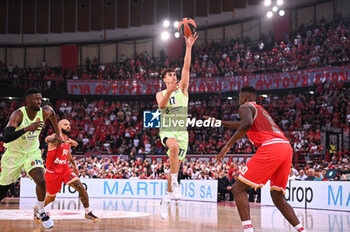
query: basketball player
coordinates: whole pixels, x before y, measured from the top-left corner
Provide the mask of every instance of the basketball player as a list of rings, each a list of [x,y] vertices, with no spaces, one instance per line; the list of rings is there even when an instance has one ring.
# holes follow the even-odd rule
[[[191,50],[194,43],[198,37],[196,32],[193,36],[185,37],[186,46],[186,50],[180,83],[178,83],[176,74],[173,69],[166,69],[162,71],[161,76],[162,79],[166,85],[166,89],[156,94],[156,98],[161,114],[161,122],[169,121],[173,121],[186,120],[187,118],[188,97],[189,73],[191,62]],[[165,127],[161,126],[160,131],[160,136],[162,144],[168,149],[167,155],[168,154],[170,161],[170,172],[168,178],[167,193],[161,202],[161,216],[164,220],[168,215],[168,208],[171,198],[180,199],[181,197],[180,188],[178,180],[178,174],[181,161],[185,159],[188,143],[188,134],[186,126],[178,127],[180,126]]]
[[[253,230],[249,210],[249,206],[247,194],[248,190],[252,187],[257,188],[262,187],[269,179],[271,182],[271,196],[274,203],[288,221],[295,227],[298,232],[305,232],[304,228],[300,223],[292,207],[285,200],[284,195],[288,179],[290,167],[292,160],[293,150],[288,140],[266,110],[255,102],[256,98],[256,89],[252,87],[244,87],[240,90],[239,101],[240,106],[238,111],[240,118],[240,122],[234,122],[222,121],[222,125],[229,127],[233,129],[237,129],[235,133],[217,156],[217,160],[221,160],[230,149],[234,143],[246,134],[250,140],[258,149],[256,153],[243,170],[234,184],[232,190],[237,206],[238,211],[243,224],[244,232],[252,232]]]
[[[39,147],[39,136],[41,131],[44,126],[44,122],[49,118],[56,132],[59,132],[56,115],[53,109],[47,105],[41,108],[42,96],[39,89],[28,89],[25,93],[25,97],[26,105],[18,109],[11,114],[9,121],[5,129],[4,136],[5,147],[7,148],[1,160],[0,189],[0,201],[5,197],[11,184],[16,181],[19,177],[23,168],[34,181],[36,184],[36,193],[38,202],[34,209],[34,217],[40,220],[36,222],[42,223],[45,228],[51,228],[55,225],[43,208],[46,194],[45,171]],[[59,143],[64,142],[57,134],[56,139]]]
[[[72,140],[68,137],[71,129],[69,120],[64,119],[59,121],[58,126],[60,131],[59,135],[61,139],[66,142],[60,145],[57,140],[56,133],[46,137],[44,141],[48,143],[48,150],[47,154],[45,180],[46,178],[47,197],[45,201],[45,206],[54,201],[57,193],[61,190],[62,182],[72,187],[78,191],[80,199],[83,204],[85,211],[85,218],[91,220],[95,222],[99,221],[99,218],[95,216],[89,208],[89,200],[87,192],[78,177],[79,173],[78,168],[74,161],[70,152],[70,146],[77,146],[78,144],[76,141]],[[74,172],[73,173],[67,162],[67,160],[72,164]]]

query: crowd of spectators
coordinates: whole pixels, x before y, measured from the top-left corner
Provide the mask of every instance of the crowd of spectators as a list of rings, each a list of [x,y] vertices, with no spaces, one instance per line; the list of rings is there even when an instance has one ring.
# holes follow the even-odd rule
[[[158,106],[155,101],[128,101],[86,100],[82,101],[58,100],[54,107],[60,118],[68,119],[72,126],[70,137],[77,141],[79,145],[73,149],[73,154],[92,154],[137,155],[158,155],[165,154],[165,149],[162,145],[158,133],[158,129],[143,128],[143,112],[149,110],[157,110]],[[329,148],[322,141],[322,131],[329,128],[349,128],[350,122],[350,95],[349,87],[345,87],[340,83],[325,83],[316,87],[313,92],[302,92],[298,93],[292,92],[281,94],[274,94],[258,97],[257,102],[265,107],[293,145],[294,152],[307,154],[308,159],[324,157]],[[239,120],[237,112],[239,105],[237,99],[227,99],[218,95],[190,100],[188,112],[190,118],[204,119],[205,115],[224,120]],[[206,128],[188,127],[189,135],[189,141],[188,154],[217,154],[232,135],[234,131],[223,127],[216,128],[210,127]],[[11,112],[20,106],[16,101],[7,102],[0,101],[0,138]],[[237,153],[252,154],[256,149],[245,136],[237,142],[228,153]],[[42,144],[45,136],[54,132],[49,123],[41,135]],[[0,152],[5,148],[0,145]],[[345,149],[337,147],[337,151]]]
[[[263,46],[268,43],[265,36],[261,34],[261,40],[258,44],[252,44],[248,38],[222,41],[212,41],[202,45],[195,45],[193,49],[193,55],[191,73],[191,78],[202,77],[245,75],[264,73],[293,71],[308,68],[347,65],[350,60],[350,26],[339,21],[326,24],[322,19],[318,25],[303,25],[295,32],[285,35],[284,40],[275,42],[274,46]],[[30,68],[20,69],[9,64],[7,68],[0,61],[0,78],[11,87],[38,87],[42,89],[65,89],[65,83],[66,79],[81,80],[114,80],[159,78],[160,71],[165,67],[173,67],[179,75],[182,61],[170,62],[163,53],[160,60],[156,60],[147,53],[143,52],[132,57],[126,57],[122,54],[117,64],[99,64],[97,58],[87,59],[85,67],[77,72],[47,67],[45,60],[41,68]]]

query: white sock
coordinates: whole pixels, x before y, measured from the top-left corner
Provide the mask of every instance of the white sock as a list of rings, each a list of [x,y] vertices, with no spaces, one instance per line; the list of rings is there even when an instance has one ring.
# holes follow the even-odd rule
[[[295,226],[295,229],[299,232],[306,232],[302,225],[300,224],[299,224]]]
[[[244,232],[254,232],[252,225],[252,224],[251,220],[245,220],[247,221],[242,221],[242,225],[243,225]]]
[[[171,174],[171,182],[174,183],[178,183],[178,179],[177,181],[178,178],[178,174]]]
[[[37,205],[39,210],[42,211],[44,210],[44,201],[37,201]]]
[[[166,196],[164,197],[164,201],[169,202],[171,201],[172,195],[171,196],[172,193],[171,192],[167,192]]]
[[[90,212],[89,207],[87,208],[83,208],[85,209],[85,213],[88,214]]]

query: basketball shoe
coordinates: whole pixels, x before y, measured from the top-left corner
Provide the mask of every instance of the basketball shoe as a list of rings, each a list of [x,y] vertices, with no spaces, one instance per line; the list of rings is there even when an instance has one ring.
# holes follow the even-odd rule
[[[53,221],[44,210],[42,210],[40,211],[36,205],[34,208],[34,221],[38,224],[42,223],[42,224],[45,229],[49,229],[53,227],[54,226],[54,222]]]
[[[97,222],[101,220],[91,212],[93,211],[90,211],[90,212],[86,214],[85,212],[85,218],[94,221],[92,222]]]

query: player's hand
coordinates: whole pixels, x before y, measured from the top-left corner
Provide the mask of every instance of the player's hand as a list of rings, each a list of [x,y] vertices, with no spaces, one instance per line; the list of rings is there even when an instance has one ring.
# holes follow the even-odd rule
[[[227,153],[230,149],[230,147],[226,145],[225,145],[220,152],[216,157],[217,160],[220,161],[221,161],[221,160]]]
[[[40,122],[34,122],[25,128],[25,131],[34,131],[39,130],[45,127],[45,125],[43,121],[38,121]]]
[[[66,145],[67,144],[74,147],[78,146],[78,142],[74,140],[68,139],[70,140],[66,141]]]
[[[198,35],[196,31],[192,36],[186,37],[185,38],[186,46],[191,47],[192,47],[194,43],[198,37]]]
[[[55,134],[54,138],[54,142],[58,143],[56,144],[58,145],[65,142],[61,137],[59,134]]]
[[[169,91],[171,93],[179,89],[179,87],[177,83],[173,84],[175,85],[168,86],[170,87],[166,90]]]

